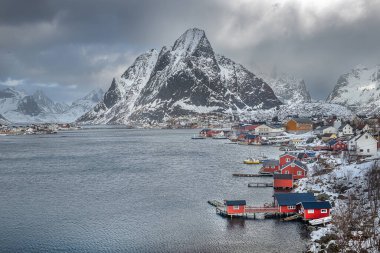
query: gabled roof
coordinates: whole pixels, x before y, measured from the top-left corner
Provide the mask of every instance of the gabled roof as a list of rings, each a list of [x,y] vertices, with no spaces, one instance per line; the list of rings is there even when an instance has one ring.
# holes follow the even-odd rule
[[[246,205],[246,201],[244,200],[225,200],[225,205],[228,206],[233,206]]]
[[[280,165],[279,164],[279,161],[277,160],[267,160],[263,162],[263,167],[276,166]]]
[[[293,118],[291,119],[297,122],[297,123],[306,124],[312,124],[312,121],[308,118]]]
[[[291,161],[285,164],[281,167],[281,171],[282,170],[287,167],[291,165],[293,163],[299,167],[306,171],[307,169],[306,165],[301,162],[297,160],[292,160],[294,161]]]
[[[276,193],[275,192],[274,197],[277,201],[277,203],[281,206],[288,206],[292,205],[294,206],[298,203],[307,201],[310,202],[316,201],[315,197],[314,197],[313,193]]]
[[[331,207],[331,206],[330,202],[326,201],[302,201],[302,202],[298,204],[300,204],[302,205],[304,209],[330,209]]]
[[[291,174],[285,174],[275,173],[274,175],[273,173],[273,178],[276,179],[286,179],[291,180],[293,179],[293,175]]]

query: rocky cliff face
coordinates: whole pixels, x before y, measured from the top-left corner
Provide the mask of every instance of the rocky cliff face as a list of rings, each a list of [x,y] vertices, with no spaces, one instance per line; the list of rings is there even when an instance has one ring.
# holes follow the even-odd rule
[[[119,78],[114,78],[102,101],[77,121],[84,123],[109,123],[128,124],[132,122],[159,122],[174,117],[203,113],[225,113],[271,108],[281,104],[268,84],[242,66],[223,56],[216,55],[213,50],[204,31],[197,29],[189,29],[175,41],[171,48],[163,47],[160,51],[152,50],[139,56],[130,68]]]
[[[340,76],[333,90],[325,101],[332,103],[335,103],[349,107],[357,113],[370,114],[378,113],[380,108],[380,66],[369,68],[359,65],[347,73]]]

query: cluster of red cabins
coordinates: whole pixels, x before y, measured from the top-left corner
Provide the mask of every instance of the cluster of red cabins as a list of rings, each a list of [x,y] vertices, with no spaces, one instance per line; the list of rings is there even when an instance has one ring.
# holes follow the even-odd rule
[[[306,162],[309,160],[314,158],[310,156],[310,154],[302,152],[297,154],[287,153],[282,154],[279,158],[279,160],[270,160],[264,161],[263,166],[260,171],[260,173],[269,174],[273,174],[274,178],[274,189],[293,189],[294,180],[297,180],[306,177],[307,173],[307,166],[302,162]]]
[[[305,220],[309,220],[323,218],[330,216],[331,204],[327,201],[317,201],[315,198],[313,193],[283,193],[274,193],[274,206],[270,207],[253,207],[247,206],[245,200],[229,200],[224,203],[226,207],[225,212],[226,216],[243,216],[252,213],[273,213],[282,215],[297,214]],[[268,160],[263,163],[263,166],[260,171],[262,173],[273,174],[274,181],[273,186],[275,190],[293,189],[294,181],[303,178],[307,175],[307,166],[303,163],[315,158],[311,154],[305,153],[300,153],[296,154],[290,153],[280,155],[279,160]]]
[[[317,201],[313,193],[274,193],[274,207],[260,208],[251,207],[247,206],[245,200],[229,200],[225,201],[226,209],[226,214],[229,216],[242,216],[248,213],[267,213],[290,214],[299,214],[304,220],[308,220],[324,218],[330,216],[331,204],[327,201]]]

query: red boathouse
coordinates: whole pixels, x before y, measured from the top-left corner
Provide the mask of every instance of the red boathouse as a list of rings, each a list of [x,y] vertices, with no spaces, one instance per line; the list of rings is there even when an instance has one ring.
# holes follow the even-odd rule
[[[268,173],[273,174],[275,172],[279,171],[280,167],[279,165],[279,161],[277,160],[268,160],[263,162],[263,166],[260,170],[260,172],[264,173]]]
[[[274,180],[273,185],[274,189],[292,189],[293,187],[293,175],[291,174],[283,174],[275,173],[273,176]]]
[[[302,214],[304,219],[306,220],[317,219],[326,217],[330,216],[331,204],[327,201],[319,201],[321,202],[313,201],[304,201],[297,204],[297,209],[298,213]]]
[[[225,203],[227,215],[245,214],[246,201],[244,200],[225,200],[224,203]]]

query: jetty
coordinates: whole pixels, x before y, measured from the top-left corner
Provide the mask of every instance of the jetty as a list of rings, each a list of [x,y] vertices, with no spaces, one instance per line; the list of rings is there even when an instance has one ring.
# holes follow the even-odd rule
[[[210,200],[208,201],[207,202],[207,203],[215,207],[223,207],[224,205],[225,204],[221,202],[216,200]]]
[[[262,187],[273,187],[273,183],[267,183],[255,182],[251,182],[253,183],[248,183],[248,187],[257,187],[255,188]]]
[[[273,174],[255,174],[239,173],[233,173],[232,176],[237,177],[273,177]]]

